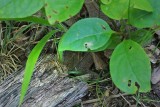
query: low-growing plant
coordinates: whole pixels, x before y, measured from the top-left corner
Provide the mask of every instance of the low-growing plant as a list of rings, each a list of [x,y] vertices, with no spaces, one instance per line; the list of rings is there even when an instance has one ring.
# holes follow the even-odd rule
[[[160,0],[100,0],[100,8],[103,13],[110,18],[114,20],[119,20],[123,23],[119,31],[113,31],[110,27],[107,22],[99,18],[87,18],[80,20],[70,27],[62,37],[59,42],[58,51],[60,60],[63,61],[63,51],[71,51],[90,52],[94,52],[103,51],[107,49],[114,49],[110,59],[110,71],[111,77],[115,85],[121,90],[127,93],[132,94],[139,92],[146,92],[150,91],[151,87],[150,81],[151,75],[151,67],[149,58],[145,52],[143,46],[147,45],[151,40],[155,30],[159,29],[160,21],[160,8],[159,10]],[[60,23],[70,18],[78,13],[84,4],[84,0],[0,0],[0,20],[6,20],[27,21],[36,23],[48,26],[52,26],[56,24],[56,23]],[[22,85],[21,95],[20,100],[20,104],[21,104],[26,93],[33,71],[34,67],[39,55],[48,39],[57,31],[53,30],[46,35],[35,47],[30,54],[28,58],[24,75],[24,79]],[[39,10],[45,11],[47,20],[43,18],[32,16]],[[124,28],[126,30],[120,30]]]

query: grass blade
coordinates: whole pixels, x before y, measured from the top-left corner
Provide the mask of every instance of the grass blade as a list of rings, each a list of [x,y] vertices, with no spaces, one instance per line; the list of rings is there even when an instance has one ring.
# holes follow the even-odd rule
[[[41,39],[39,43],[35,46],[28,57],[28,58],[25,69],[23,82],[22,83],[21,92],[19,105],[21,105],[23,101],[25,95],[27,91],[31,78],[31,77],[33,73],[34,68],[40,54],[43,48],[48,40],[56,31],[57,30],[54,30],[50,32]]]

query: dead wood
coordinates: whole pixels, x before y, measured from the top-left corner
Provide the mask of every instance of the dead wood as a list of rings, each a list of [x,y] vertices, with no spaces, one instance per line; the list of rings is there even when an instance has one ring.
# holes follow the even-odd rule
[[[64,67],[59,65],[54,59],[55,58],[51,55],[47,55],[40,58],[36,65],[34,73],[32,77],[32,80],[26,96],[24,101],[21,107],[71,107],[76,104],[81,102],[81,98],[86,95],[88,87],[86,83],[76,80],[69,78],[65,75],[61,75]],[[25,69],[21,69],[20,71],[8,77],[0,86],[0,107],[18,107],[19,100],[20,96],[20,92],[24,70]]]

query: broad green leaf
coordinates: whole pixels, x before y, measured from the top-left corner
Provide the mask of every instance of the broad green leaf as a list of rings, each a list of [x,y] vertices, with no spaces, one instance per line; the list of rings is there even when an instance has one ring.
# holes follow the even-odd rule
[[[101,8],[102,12],[108,16],[109,17],[113,19],[119,20],[122,19],[126,19],[128,18],[128,14],[129,12],[128,13],[129,8],[135,8],[139,10],[143,10],[148,12],[152,12],[153,10],[153,9],[149,1],[147,0],[108,0],[110,1],[106,0],[101,0],[102,4],[101,3]],[[130,14],[132,14],[131,11]]]
[[[60,56],[61,59],[62,57],[62,52],[66,50],[75,51],[84,51],[82,52],[91,51],[102,51],[102,49],[98,49],[102,47],[107,43],[110,38],[110,37],[113,32],[110,28],[108,24],[103,20],[98,18],[85,18],[87,19],[83,19],[77,22],[64,34],[59,43],[58,49]]]
[[[131,2],[135,2],[132,4],[134,5],[133,8],[134,8],[147,11],[148,12],[152,12],[153,10],[153,9],[150,2],[147,0],[131,0]]]
[[[4,6],[10,2],[12,0],[0,0],[0,8]]]
[[[150,12],[142,11],[138,9],[133,9],[133,8],[129,11],[133,14],[130,14],[130,18],[129,22],[130,21],[129,23],[136,27],[141,28],[152,27],[156,25],[160,25],[160,10],[159,5],[160,7],[160,1],[158,0],[148,0],[151,4],[151,5],[153,8],[153,12]]]
[[[132,94],[136,93],[137,91],[142,92],[146,92],[150,91],[151,87],[150,81],[151,77],[151,67],[149,59],[147,55],[141,46],[135,42],[131,40],[125,40],[117,46],[112,55],[110,61],[110,73],[113,81],[118,88],[123,91],[127,93]],[[139,85],[139,89],[138,91],[138,87]]]
[[[101,9],[104,14],[113,19],[119,20],[122,19],[127,19],[128,17],[128,12],[129,0],[113,0],[108,4],[101,4]]]
[[[22,18],[30,16],[35,13],[39,10],[44,6],[44,0],[0,0],[0,18]]]
[[[19,104],[21,104],[23,101],[25,95],[27,91],[31,78],[31,76],[32,76],[35,65],[36,62],[44,46],[48,40],[56,31],[52,31],[50,32],[40,40],[40,41],[33,49],[28,57],[28,58],[25,69],[23,82],[22,85],[21,91],[20,102]]]
[[[138,30],[134,32],[131,33],[130,38],[131,39],[136,42],[143,46],[145,46],[149,44],[149,42],[150,44],[153,37],[153,31],[143,29],[139,29],[141,30]]]
[[[105,42],[107,43],[103,46],[93,51],[94,52],[96,52],[100,50],[111,49],[115,49],[116,46],[120,43],[121,43],[122,37],[119,35],[115,33],[112,33],[110,39],[107,41],[109,42]]]
[[[54,24],[56,22],[62,22],[70,18],[78,13],[82,7],[84,2],[84,0],[45,0],[45,5],[46,3],[45,8],[46,14],[48,18],[50,24]]]

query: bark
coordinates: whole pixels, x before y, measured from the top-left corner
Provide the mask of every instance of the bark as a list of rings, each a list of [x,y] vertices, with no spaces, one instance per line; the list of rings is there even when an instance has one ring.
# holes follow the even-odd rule
[[[87,84],[81,81],[69,78],[65,75],[62,75],[63,70],[64,72],[64,67],[59,65],[54,59],[55,58],[51,55],[47,55],[40,58],[36,65],[35,69],[28,91],[26,95],[23,103],[20,107],[71,107],[81,102],[81,98],[86,95],[88,87]],[[24,70],[25,69],[20,70],[14,74],[9,76],[0,86],[0,107],[18,107],[19,100],[20,96],[20,92],[22,81]]]

